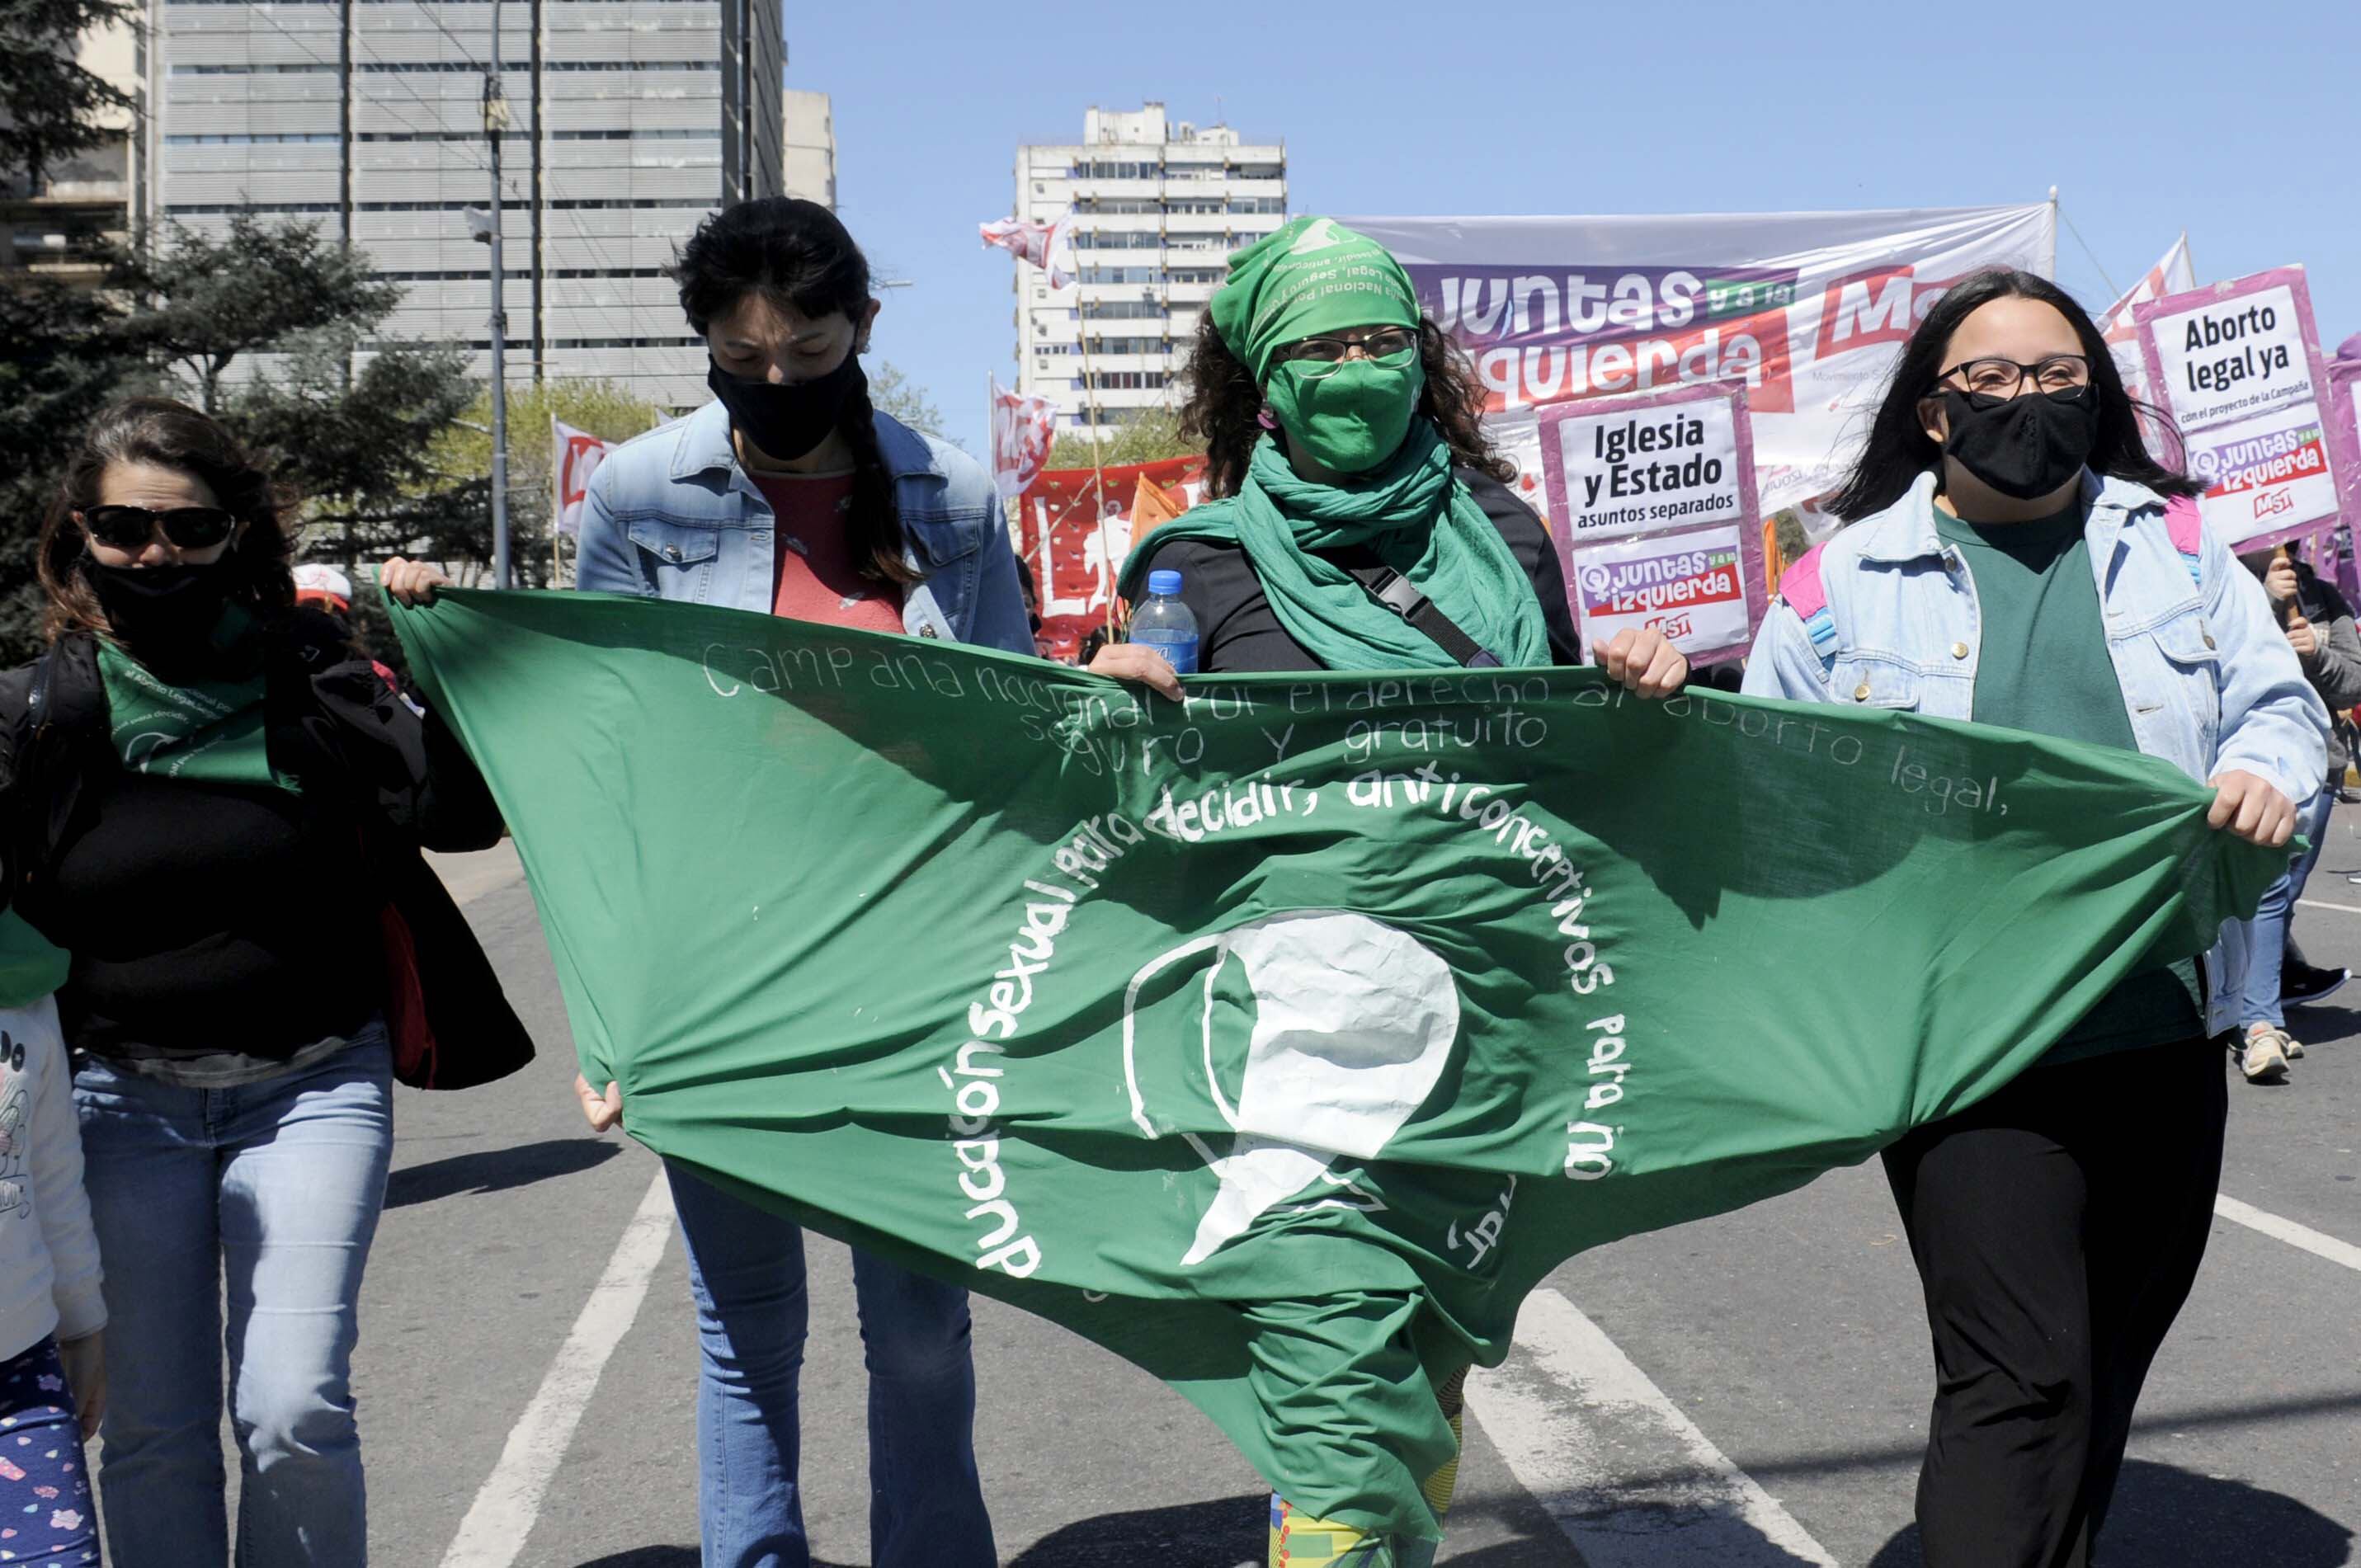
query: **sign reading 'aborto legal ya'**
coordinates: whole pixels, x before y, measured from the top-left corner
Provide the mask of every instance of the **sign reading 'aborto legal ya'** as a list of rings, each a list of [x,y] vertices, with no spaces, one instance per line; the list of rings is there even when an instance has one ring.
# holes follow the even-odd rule
[[[2339,514],[2338,476],[2361,464],[2353,431],[2326,416],[2327,382],[2302,268],[2291,266],[2141,303],[2133,309],[2152,387],[2163,397],[2183,440],[2187,472],[2206,485],[2199,502],[2203,520],[2233,546],[2259,547],[2321,532]]]

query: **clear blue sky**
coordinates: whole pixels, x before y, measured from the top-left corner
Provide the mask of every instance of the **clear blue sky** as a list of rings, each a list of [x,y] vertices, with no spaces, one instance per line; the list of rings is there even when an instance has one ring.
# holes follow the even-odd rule
[[[833,93],[841,214],[882,275],[912,281],[887,293],[874,344],[942,407],[951,436],[983,453],[985,373],[1013,374],[1010,258],[980,248],[974,225],[1011,210],[1016,145],[1078,141],[1084,110],[1163,100],[1176,119],[1225,119],[1251,140],[1286,140],[1294,213],[1617,214],[2000,204],[2040,201],[2053,183],[2097,262],[2060,225],[2059,280],[2093,309],[2154,262],[2185,226],[2201,281],[2300,261],[2309,267],[2319,327],[2329,346],[2361,328],[2361,11],[2355,0],[2048,0],[2048,4],[1816,0],[1778,7],[1719,1],[1526,4],[1035,4],[917,3],[787,7],[788,85]]]

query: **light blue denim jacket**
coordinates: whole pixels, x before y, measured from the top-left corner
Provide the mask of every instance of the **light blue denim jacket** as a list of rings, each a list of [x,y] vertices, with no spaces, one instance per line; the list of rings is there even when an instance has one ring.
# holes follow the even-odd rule
[[[717,400],[683,420],[635,438],[609,455],[594,474],[583,507],[576,585],[583,589],[719,605],[766,614],[774,606],[775,531],[774,510],[736,458],[727,411]],[[1029,654],[1036,651],[997,493],[983,470],[961,451],[880,413],[874,418],[881,454],[893,477],[908,564],[926,579],[904,591],[904,629],[912,635],[970,642]]]
[[[2084,473],[2087,539],[2114,664],[2138,750],[2169,762],[2199,783],[2233,769],[2258,775],[2299,805],[2321,786],[2330,718],[2279,627],[2259,583],[2208,530],[2196,572],[2167,534],[2163,498],[2141,485]],[[1812,630],[1784,601],[1774,601],[1753,645],[1741,688],[1750,695],[1906,710],[1950,719],[1971,719],[1982,625],[1974,585],[1963,558],[1938,537],[1934,521],[1935,473],[1927,472],[1891,508],[1846,527],[1818,551],[1827,619]],[[2207,955],[2210,1034],[2234,1026],[2234,999],[2223,996],[2221,948]]]

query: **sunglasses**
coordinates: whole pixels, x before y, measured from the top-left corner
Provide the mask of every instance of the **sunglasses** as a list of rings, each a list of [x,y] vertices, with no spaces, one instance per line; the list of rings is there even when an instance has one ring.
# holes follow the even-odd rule
[[[156,536],[158,530],[173,547],[187,550],[206,549],[225,542],[234,531],[236,520],[232,512],[219,508],[185,507],[158,510],[125,505],[103,505],[75,514],[92,539],[127,553],[144,549]]]

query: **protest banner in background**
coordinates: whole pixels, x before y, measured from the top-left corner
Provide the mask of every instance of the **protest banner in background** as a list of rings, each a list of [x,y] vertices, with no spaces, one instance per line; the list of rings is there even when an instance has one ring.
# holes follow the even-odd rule
[[[1437,1524],[1419,1482],[1457,1452],[1430,1381],[1506,1357],[1521,1300],[1575,1253],[1789,1190],[2000,1088],[2134,968],[2201,952],[2285,870],[2288,858],[2206,826],[2213,792],[2141,753],[1886,712],[1690,693],[1642,703],[1587,668],[1188,677],[1185,703],[1025,657],[706,606],[600,595],[456,592],[392,614],[414,674],[482,770],[520,848],[588,1080],[620,1084],[627,1133],[668,1160],[823,1233],[1038,1312],[1146,1367],[1201,1406],[1289,1501],[1362,1529],[1432,1540]]]
[[[580,510],[591,477],[612,444],[552,417],[552,470],[555,491],[554,527],[557,533],[579,538]]]
[[[1353,217],[1341,220],[1383,244],[1409,269],[1424,311],[1473,353],[1488,396],[1490,433],[1535,486],[1544,477],[1536,409],[1567,398],[1645,391],[1703,381],[1744,385],[1750,398],[1761,505],[1775,510],[1836,487],[1901,345],[1940,294],[1963,275],[1995,264],[2053,274],[2057,218],[2052,203],[2027,206],[1797,214],[1587,217]]]
[[[2351,425],[2333,405],[2331,383],[2321,354],[2303,269],[2296,265],[2135,304],[2150,384],[2174,420],[2185,449],[2184,468],[2207,486],[2199,502],[2206,524],[2235,548],[2255,548],[2325,532],[2340,515],[2339,477],[2361,462]]]
[[[1742,388],[1700,385],[1624,398],[1595,398],[1551,405],[1539,414],[1547,505],[1573,609],[1592,658],[1622,630],[1654,626],[1697,664],[1742,655],[1768,602],[1763,534],[1759,526],[1747,395]]]
[[[1172,495],[1193,505],[1204,461],[1197,455],[1104,468],[1104,499],[1099,488],[1100,470],[1045,470],[1008,509],[1013,547],[1035,575],[1042,623],[1036,644],[1042,656],[1071,663],[1089,631],[1104,624],[1119,572],[1134,537],[1134,512],[1144,478],[1167,499],[1152,502],[1148,526],[1170,516]]]
[[[1055,439],[1056,405],[1048,399],[1005,389],[992,377],[989,382],[993,474],[995,485],[1005,501],[1021,495],[1040,474]]]

